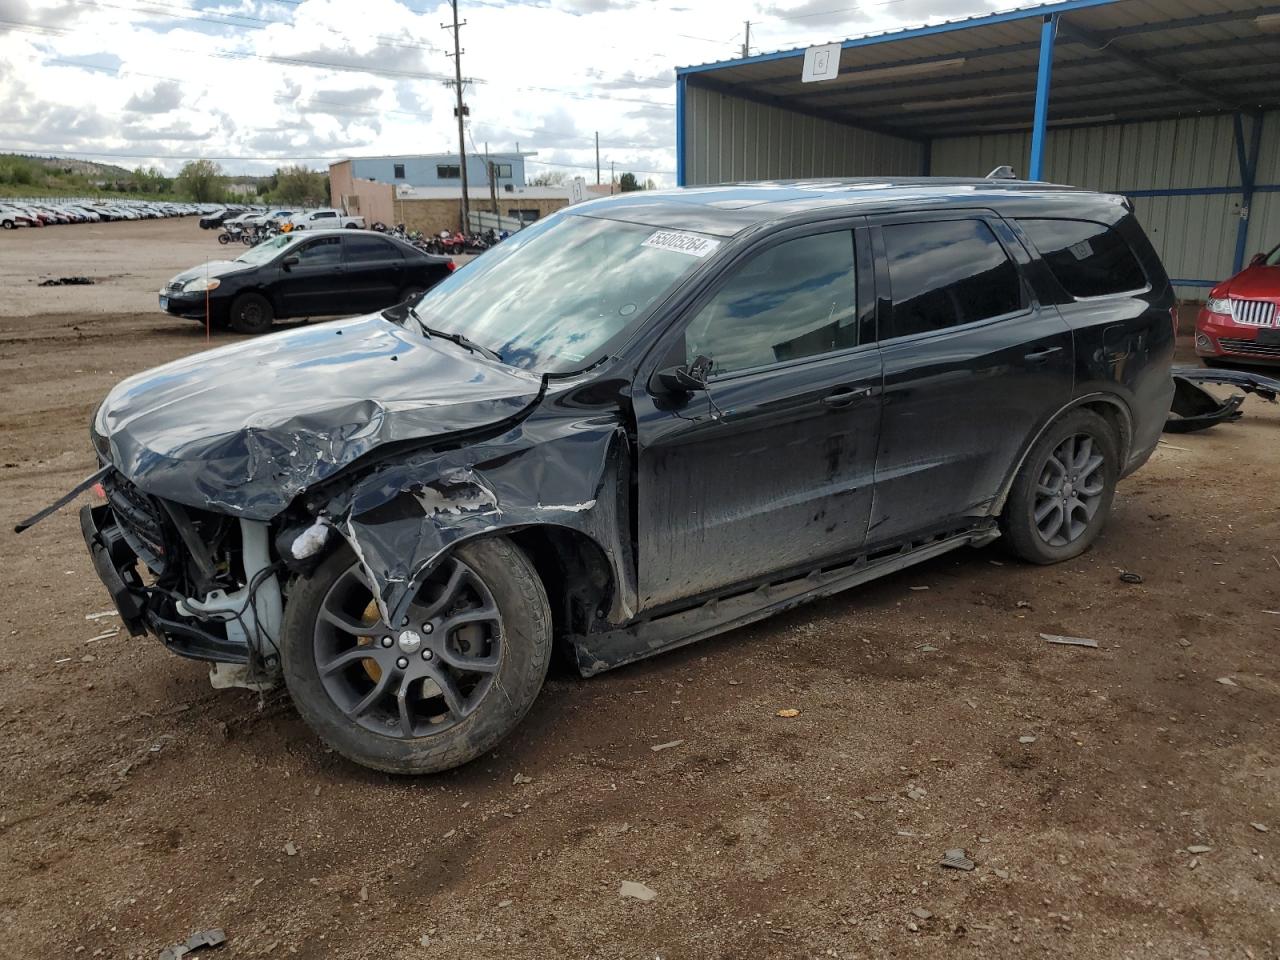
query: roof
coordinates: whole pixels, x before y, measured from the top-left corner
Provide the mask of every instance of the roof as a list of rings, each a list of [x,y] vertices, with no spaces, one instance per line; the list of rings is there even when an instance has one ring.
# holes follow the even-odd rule
[[[519,199],[536,200],[542,199],[555,200],[568,200],[570,195],[568,187],[534,187],[513,185],[512,189],[508,190],[505,184],[498,187],[496,193],[500,202]],[[461,199],[461,186],[426,187],[398,184],[395,187],[395,198],[404,200],[413,199]],[[491,200],[491,191],[487,185],[468,186],[468,199],[473,202]]]
[[[432,162],[439,161],[457,161],[459,154],[447,152],[443,153],[398,155],[355,156],[331,163],[330,167],[355,161],[397,161],[412,160]],[[505,160],[522,159],[526,157],[537,155],[537,151],[511,151],[501,152],[495,151],[488,154],[490,160],[497,158]],[[483,157],[483,154],[473,152],[467,155],[471,157]]]
[[[1011,180],[888,177],[754,182],[659,191],[639,191],[587,201],[571,207],[571,213],[653,226],[690,230],[727,238],[761,224],[823,211],[836,215],[858,215],[942,208],[998,209],[1013,215],[1066,215],[1113,221],[1128,208],[1123,197],[1096,193],[1069,186]]]
[[[1058,15],[1049,115],[1050,125],[1095,124],[1280,107],[1280,4],[1263,0],[1061,0],[1051,3],[911,29],[843,40],[839,75],[831,81],[800,83],[804,48],[682,68],[676,72],[685,82],[798,112],[913,139],[1027,129],[1032,124],[1043,17]]]

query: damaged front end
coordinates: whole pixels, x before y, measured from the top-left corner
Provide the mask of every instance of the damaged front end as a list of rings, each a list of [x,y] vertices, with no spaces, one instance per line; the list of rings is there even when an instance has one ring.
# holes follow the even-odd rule
[[[96,570],[131,634],[152,633],[178,655],[213,662],[215,686],[268,686],[274,683],[279,671],[278,639],[281,628],[283,601],[277,563],[272,559],[269,523],[189,508],[145,493],[115,469],[107,469],[96,487],[106,503],[80,508],[81,529]],[[138,570],[140,561],[149,576]]]

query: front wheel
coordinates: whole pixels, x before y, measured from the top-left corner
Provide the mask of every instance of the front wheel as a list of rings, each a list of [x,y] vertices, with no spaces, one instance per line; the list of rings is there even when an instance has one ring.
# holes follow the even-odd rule
[[[550,609],[542,585],[526,555],[507,540],[492,537],[463,544],[434,570],[413,598],[407,623],[389,625],[382,620],[365,572],[351,550],[344,546],[293,588],[285,614],[281,654],[286,685],[302,718],[322,740],[355,763],[394,774],[425,774],[454,768],[494,748],[521,720],[537,696],[546,675],[552,642]]]
[[[1120,447],[1112,427],[1100,414],[1077,408],[1052,424],[1031,449],[1015,480],[1001,517],[1001,527],[1011,549],[1019,557],[1032,563],[1049,564],[1074,558],[1089,548],[1097,538],[1109,514],[1120,470]]]
[[[271,328],[274,318],[274,313],[270,301],[258,293],[243,293],[233,301],[230,309],[229,324],[233,331],[243,334],[252,335],[265,333]]]

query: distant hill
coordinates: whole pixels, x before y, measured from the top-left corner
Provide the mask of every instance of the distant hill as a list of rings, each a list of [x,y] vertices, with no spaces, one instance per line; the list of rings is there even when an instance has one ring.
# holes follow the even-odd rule
[[[0,163],[7,159],[18,159],[38,165],[54,173],[72,174],[113,180],[129,178],[131,171],[120,166],[79,159],[21,154],[0,154]]]
[[[175,199],[172,181],[158,172],[131,171],[120,166],[79,159],[0,152],[0,197],[129,196],[156,199]]]

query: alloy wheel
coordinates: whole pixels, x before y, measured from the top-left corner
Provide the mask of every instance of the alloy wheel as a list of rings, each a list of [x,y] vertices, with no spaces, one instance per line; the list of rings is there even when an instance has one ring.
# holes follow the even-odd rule
[[[404,739],[423,737],[449,729],[473,714],[493,685],[505,653],[502,617],[491,591],[468,565],[454,557],[441,564],[421,587],[409,609],[408,620],[392,627],[380,617],[369,580],[358,562],[346,570],[327,592],[316,615],[312,648],[323,689],[349,720],[374,733]]]
[[[1035,525],[1042,539],[1051,546],[1059,547],[1069,545],[1084,536],[1093,518],[1102,504],[1106,487],[1105,458],[1089,434],[1075,434],[1063,440],[1050,454],[1042,465],[1035,492],[1033,513]]]

